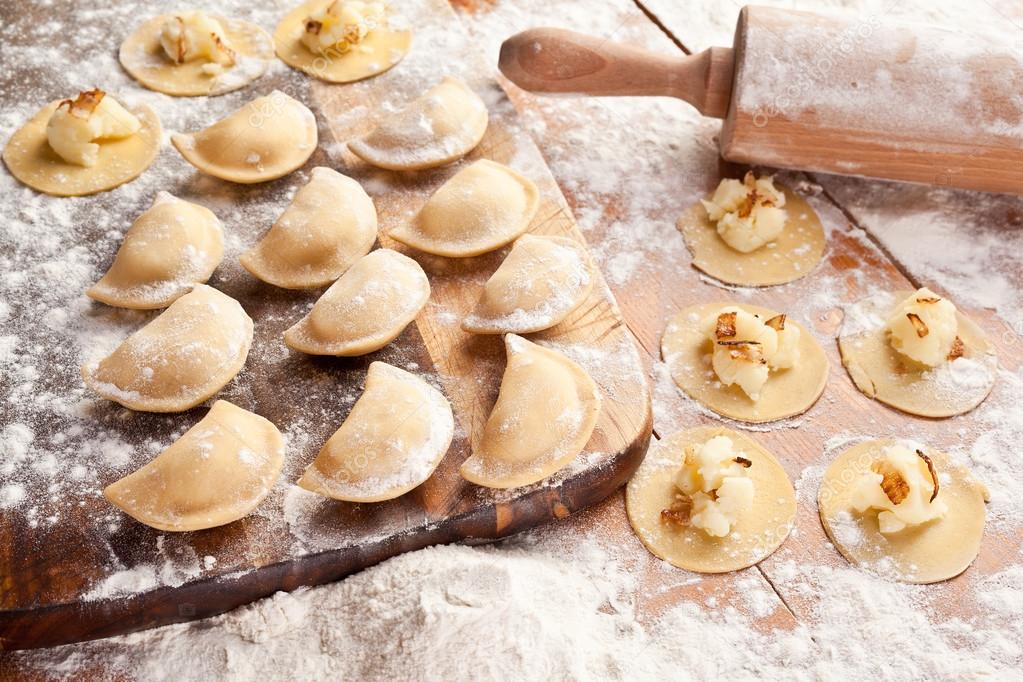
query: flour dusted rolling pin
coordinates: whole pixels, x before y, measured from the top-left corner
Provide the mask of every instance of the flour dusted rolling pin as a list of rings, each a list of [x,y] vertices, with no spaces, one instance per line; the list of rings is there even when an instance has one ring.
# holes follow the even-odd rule
[[[1003,45],[935,27],[890,24],[875,16],[849,21],[810,13],[760,7],[746,7],[741,11],[732,48],[715,47],[689,57],[658,54],[560,29],[538,28],[514,35],[501,46],[500,69],[516,85],[535,92],[622,96],[670,96],[684,99],[706,116],[725,119],[719,142],[722,156],[729,161],[1023,194],[1023,41]]]

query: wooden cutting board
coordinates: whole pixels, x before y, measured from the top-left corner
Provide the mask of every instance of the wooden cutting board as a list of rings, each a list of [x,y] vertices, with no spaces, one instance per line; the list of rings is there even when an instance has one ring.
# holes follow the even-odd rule
[[[529,337],[557,348],[584,365],[600,386],[604,400],[598,425],[583,454],[552,479],[518,490],[490,491],[464,482],[456,472],[480,433],[497,393],[505,361],[501,337],[466,335],[458,324],[507,250],[470,259],[454,260],[413,253],[384,236],[391,228],[410,218],[432,192],[460,166],[404,175],[370,168],[348,153],[342,143],[371,128],[382,109],[403,103],[451,72],[463,76],[486,99],[492,115],[488,135],[468,159],[486,158],[511,165],[535,180],[543,202],[529,230],[583,240],[560,190],[488,67],[482,64],[448,5],[441,0],[424,0],[411,9],[418,43],[404,63],[383,76],[346,87],[314,83],[292,93],[313,107],[321,124],[321,150],[305,168],[326,164],[361,181],[374,198],[380,217],[380,244],[415,256],[431,278],[432,296],[422,314],[390,347],[360,359],[317,358],[287,351],[280,336],[321,293],[285,291],[260,283],[236,267],[222,267],[210,284],[239,299],[255,322],[256,338],[246,368],[221,395],[272,420],[288,436],[287,463],[281,482],[254,515],[220,528],[181,534],[162,533],[123,517],[110,526],[111,507],[94,492],[81,491],[80,503],[53,524],[33,524],[22,514],[6,514],[0,522],[0,649],[39,647],[114,635],[217,614],[277,591],[332,581],[397,554],[439,543],[494,539],[559,518],[604,499],[624,483],[641,460],[651,433],[650,392],[640,356],[610,291],[601,277],[588,300],[561,325]],[[426,483],[396,501],[359,505],[326,500],[291,485],[343,419],[360,391],[369,362],[379,359],[436,378],[451,402],[456,418],[456,438],[437,472]],[[103,403],[93,416],[117,428],[121,439],[141,450],[153,437],[167,442],[206,413],[203,407],[176,416],[136,413]],[[201,201],[210,180],[193,176],[170,190],[183,198]],[[235,226],[249,245],[270,225]],[[68,391],[77,387],[77,371],[52,368]],[[241,202],[261,191],[257,188],[229,188]],[[451,69],[428,46],[441,38]],[[294,175],[273,185],[298,186],[304,179]],[[127,472],[111,470],[104,479],[108,484]],[[144,590],[129,589],[142,576]]]

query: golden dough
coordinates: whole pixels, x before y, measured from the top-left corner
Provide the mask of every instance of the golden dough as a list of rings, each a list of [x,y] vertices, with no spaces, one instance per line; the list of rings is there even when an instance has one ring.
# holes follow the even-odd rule
[[[444,165],[461,158],[479,144],[485,134],[488,123],[488,112],[483,100],[460,79],[449,76],[403,108],[383,118],[376,129],[363,138],[348,143],[350,150],[368,163],[390,170],[420,170]]]
[[[778,549],[788,536],[793,526],[796,510],[795,491],[784,469],[772,454],[749,437],[739,432],[716,426],[703,426],[674,433],[653,445],[626,488],[626,509],[633,530],[651,553],[679,568],[702,573],[720,573],[738,570],[758,563]],[[753,508],[743,512],[727,537],[713,537],[693,525],[681,529],[661,521],[661,510],[671,507],[676,495],[675,477],[684,460],[686,445],[701,445],[719,434],[731,439],[737,452],[753,462],[747,473],[754,483]]]
[[[425,273],[417,262],[406,256],[390,249],[378,249],[360,259],[317,300],[310,313],[284,333],[285,343],[293,349],[310,354],[342,356],[359,356],[378,350],[392,341],[412,322],[425,305],[430,295],[430,285]]]
[[[223,254],[223,233],[221,223],[208,208],[180,199],[166,192],[159,192],[150,208],[137,218],[127,232],[110,268],[96,284],[86,291],[87,296],[109,305],[137,309],[152,309],[165,307],[189,291],[197,284],[205,283],[219,264]]]
[[[601,396],[598,387],[584,369],[561,353],[545,348],[513,334],[505,335],[507,361],[497,400],[471,456],[462,465],[459,472],[467,481],[486,487],[507,489],[526,485],[539,481],[564,467],[582,451],[594,430],[601,408]]]
[[[810,331],[789,316],[785,324],[793,324],[800,329],[799,345],[800,357],[796,367],[771,373],[757,401],[751,400],[738,385],[722,386],[709,363],[711,347],[702,324],[724,306],[733,305],[766,320],[779,314],[766,308],[739,303],[712,303],[692,306],[682,310],[670,320],[662,340],[662,355],[676,384],[689,396],[720,415],[745,422],[759,423],[777,420],[801,414],[810,408],[822,394],[828,378],[829,364],[823,350]]]
[[[56,196],[81,196],[109,190],[136,178],[154,162],[162,141],[162,128],[157,114],[147,105],[141,104],[125,107],[143,124],[139,132],[123,138],[99,142],[99,158],[96,165],[88,167],[66,162],[50,147],[47,136],[47,123],[61,101],[54,101],[46,105],[23,126],[12,135],[4,149],[3,160],[12,174],[23,183],[41,192]]]
[[[861,515],[852,508],[851,499],[858,480],[895,440],[887,439],[865,441],[841,453],[825,472],[818,497],[819,514],[826,533],[840,553],[854,565],[909,583],[926,584],[949,579],[963,572],[977,556],[983,535],[986,513],[987,490],[964,468],[956,464],[945,454],[928,448],[924,450],[933,462],[941,483],[939,493],[949,508],[943,518],[885,535],[878,530],[877,510],[868,510]]]
[[[160,42],[161,28],[166,21],[177,15],[172,12],[148,19],[124,40],[119,51],[119,60],[123,68],[142,85],[152,90],[174,96],[220,95],[243,88],[263,75],[274,57],[273,39],[261,28],[247,21],[211,15],[220,24],[231,47],[236,53],[237,63],[222,74],[215,76],[205,74],[201,67],[209,62],[199,59],[177,64],[167,57]]]
[[[786,198],[785,208],[788,216],[783,232],[777,239],[749,253],[743,253],[732,248],[718,235],[715,225],[709,220],[706,208],[698,202],[684,212],[677,224],[692,255],[692,266],[720,281],[741,286],[769,286],[790,282],[808,275],[822,258],[826,243],[824,231],[820,219],[814,210],[802,197],[786,187],[779,185]]]
[[[154,412],[180,412],[200,404],[227,384],[244,365],[253,338],[253,323],[237,301],[211,287],[200,284],[123,342],[107,358],[83,366],[80,371],[87,386],[103,397],[135,410]]]
[[[593,288],[593,274],[591,262],[584,246],[572,238],[549,236],[537,236],[526,234],[517,239],[505,259],[485,284],[482,295],[474,308],[462,323],[462,329],[474,333],[528,333],[550,328],[562,321],[584,301]]]
[[[997,359],[992,346],[978,326],[961,312],[957,311],[958,334],[964,345],[964,357],[935,368],[929,368],[906,357],[891,347],[885,327],[885,320],[898,303],[914,293],[908,290],[868,298],[847,311],[838,343],[843,363],[856,386],[867,396],[907,413],[932,418],[950,417],[968,412],[984,401],[994,386],[997,369]]]
[[[305,105],[282,92],[275,90],[270,94],[251,101],[238,110],[210,126],[195,133],[182,133],[171,135],[172,143],[187,161],[201,171],[218,178],[239,183],[248,184],[269,181],[283,176],[302,166],[317,148],[318,134],[315,116]]]
[[[442,393],[417,376],[382,362],[373,362],[369,368],[364,391],[339,429],[331,436],[297,483],[301,487],[340,500],[355,502],[376,502],[396,498],[415,488],[429,478],[447,451],[453,437],[454,421],[450,405]]]
[[[278,25],[274,33],[274,39],[277,55],[287,64],[307,74],[331,83],[347,83],[375,76],[388,70],[400,62],[411,48],[412,31],[377,28],[369,32],[363,41],[347,52],[328,56],[312,52],[301,41],[307,18],[314,12],[331,4],[334,0],[311,0],[290,11]]]
[[[532,181],[502,164],[483,159],[463,168],[440,187],[429,199],[410,224],[399,226],[390,233],[391,237],[423,252],[450,257],[469,257],[495,250],[513,241],[527,230],[539,204],[539,191]]]
[[[103,493],[107,500],[144,524],[163,531],[193,531],[225,525],[248,515],[267,495],[280,474],[284,460],[284,440],[278,429],[267,419],[219,399],[203,418],[148,464],[105,488]]]
[[[326,167],[312,168],[310,181],[297,192],[291,204],[257,245],[240,257],[240,262],[247,271],[263,281],[285,288],[315,288],[329,285],[340,277],[351,265],[370,251],[377,237],[377,214],[372,200],[355,180]]]

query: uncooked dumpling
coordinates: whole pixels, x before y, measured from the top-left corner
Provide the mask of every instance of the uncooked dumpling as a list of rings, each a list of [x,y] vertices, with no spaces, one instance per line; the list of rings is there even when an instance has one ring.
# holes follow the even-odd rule
[[[671,434],[653,445],[626,489],[626,508],[632,528],[650,552],[677,567],[703,573],[719,573],[737,570],[756,564],[774,552],[787,538],[793,526],[796,510],[795,491],[784,469],[773,455],[746,434],[716,426],[703,426]]]
[[[273,33],[277,54],[285,63],[310,75],[330,83],[347,83],[378,75],[399,63],[409,50],[412,39],[412,31],[396,29],[386,3],[369,0],[311,0],[293,10],[283,18]]]
[[[472,333],[529,333],[549,328],[562,321],[585,300],[593,285],[592,267],[585,247],[574,239],[550,236],[536,236],[527,234],[517,239],[504,261],[484,285],[483,294],[473,310],[462,322],[462,328]]]
[[[292,348],[309,354],[344,356],[364,355],[379,349],[394,340],[417,315],[429,299],[430,285],[425,273],[417,262],[393,250],[379,249],[360,259],[317,300],[309,314],[285,332],[285,343]]]
[[[852,563],[871,571],[909,583],[932,583],[952,578],[965,570],[978,554],[984,530],[988,492],[968,471],[943,453],[914,443],[886,439],[865,441],[841,453],[825,472],[818,497],[819,513],[824,528],[835,547]]]
[[[398,227],[389,234],[392,238],[425,252],[449,257],[470,257],[494,250],[511,242],[526,231],[538,207],[540,193],[533,182],[509,168],[489,160],[479,160],[459,171],[438,189],[429,199],[410,224]]]
[[[370,164],[390,170],[414,170],[431,168],[453,162],[462,157],[479,144],[487,128],[488,116],[486,105],[461,79],[447,76],[443,81],[403,108],[385,117],[374,131],[365,137],[348,143],[351,151]]]
[[[221,389],[239,372],[245,362],[253,338],[253,322],[236,300],[206,285],[197,285],[191,292],[181,297],[162,313],[126,339],[106,359],[82,366],[82,376],[87,386],[103,397],[132,409],[151,412],[179,412],[198,405]]]
[[[219,399],[204,417],[153,460],[133,473],[108,486],[102,493],[109,501],[140,522],[162,531],[192,531],[220,526],[241,519],[257,507],[275,483],[283,466],[284,442],[280,431],[267,419]]]
[[[497,400],[472,455],[461,465],[460,474],[467,480],[481,486],[504,489],[527,485],[543,479],[565,466],[581,452],[588,442],[597,422],[601,406],[601,396],[598,387],[584,369],[561,353],[542,347],[514,334],[505,335],[507,362]]]
[[[298,482],[303,488],[340,500],[355,502],[374,502],[397,498],[424,482],[434,471],[447,451],[453,436],[454,422],[450,405],[442,393],[417,376],[383,362],[375,362],[370,365],[364,391],[339,429],[331,436]]]
[[[829,365],[823,349],[807,329],[787,316],[765,308],[744,304],[718,304],[698,304],[682,310],[670,320],[662,340],[662,355],[676,384],[688,395],[718,414],[741,421],[759,423],[790,417],[804,412],[812,406],[823,392],[828,377]]]
[[[156,113],[144,104],[131,104],[125,107],[100,89],[81,92],[74,100],[55,101],[48,104],[10,137],[3,153],[3,159],[11,173],[20,181],[38,191],[57,196],[81,196],[112,189],[135,178],[151,165],[157,155],[162,139],[162,128]]]
[[[356,261],[368,253],[377,238],[377,214],[372,200],[357,182],[329,168],[313,168],[311,180],[297,192],[291,204],[257,245],[241,256],[241,264],[253,275],[266,282],[285,288],[314,288],[328,285],[336,280]]]
[[[857,387],[867,396],[908,413],[933,418],[949,417],[970,411],[985,399],[994,386],[998,362],[992,346],[980,328],[949,301],[925,288],[916,292],[904,291],[878,294],[858,303],[846,310],[839,339],[839,347],[844,365]],[[897,343],[906,353],[896,349]]]
[[[168,95],[185,96],[218,95],[240,89],[262,76],[274,56],[273,41],[268,33],[250,22],[197,12],[158,15],[146,21],[124,40],[119,51],[119,60],[125,70],[145,87]]]
[[[85,293],[93,299],[115,306],[138,309],[153,309],[167,306],[198,284],[205,283],[219,264],[223,254],[223,235],[220,221],[208,208],[176,198],[167,192],[159,192],[152,206],[139,217],[128,230],[111,266],[105,275]]]
[[[210,126],[195,133],[180,133],[171,136],[172,142],[185,159],[201,171],[218,178],[244,184],[263,182],[281,177],[302,166],[315,150],[318,140],[317,124],[314,115],[305,105],[282,92],[275,90],[270,94],[251,101],[238,110]]]

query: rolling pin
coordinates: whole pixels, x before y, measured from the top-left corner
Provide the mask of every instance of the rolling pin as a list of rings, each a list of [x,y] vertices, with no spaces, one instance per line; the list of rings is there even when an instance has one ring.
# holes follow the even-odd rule
[[[740,12],[732,48],[713,47],[692,56],[664,55],[560,29],[536,28],[514,35],[501,46],[499,68],[517,86],[533,92],[614,96],[671,96],[687,101],[705,116],[725,119],[719,139],[720,154],[728,161],[1017,194],[1023,194],[1023,40],[1010,46],[936,27],[888,23],[875,16],[852,21],[799,11],[747,6]]]

